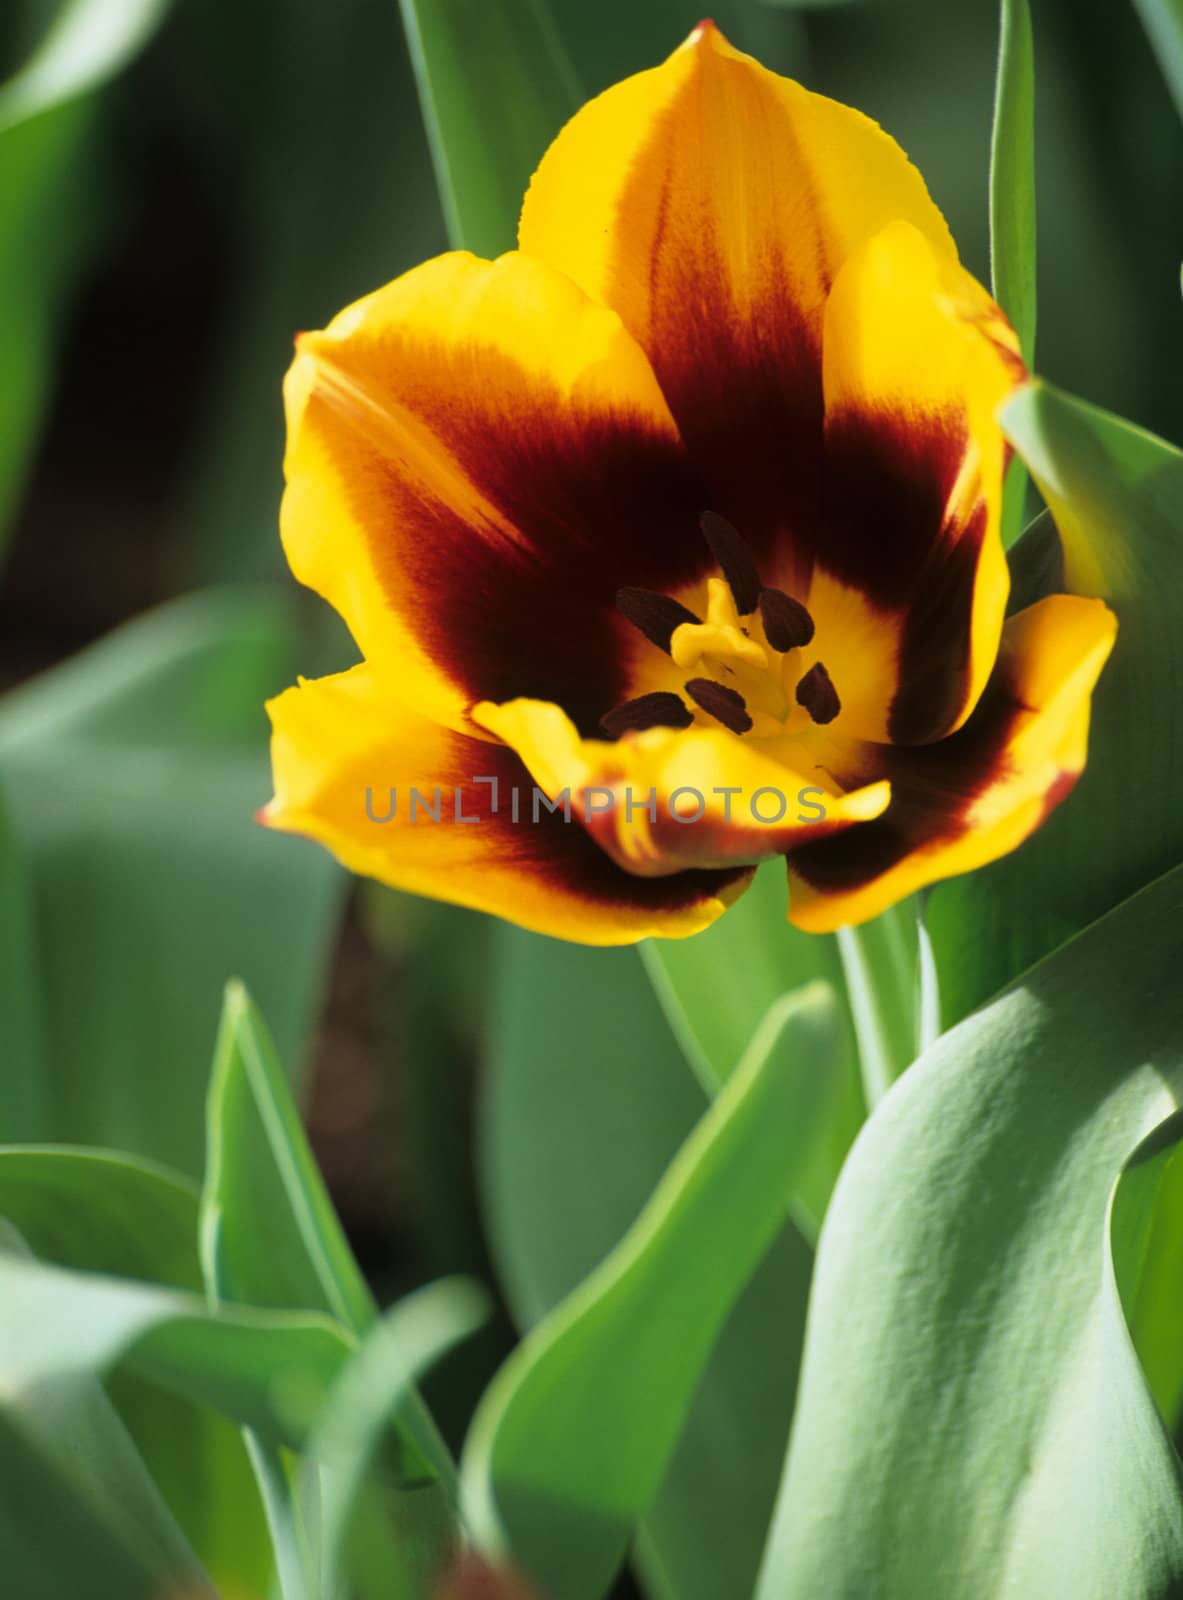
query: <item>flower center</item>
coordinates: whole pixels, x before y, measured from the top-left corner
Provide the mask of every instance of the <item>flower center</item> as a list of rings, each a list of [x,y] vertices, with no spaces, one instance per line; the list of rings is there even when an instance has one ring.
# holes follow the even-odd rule
[[[723,576],[708,579],[707,618],[702,619],[678,600],[643,588],[623,587],[616,595],[617,609],[654,645],[665,652],[686,675],[680,695],[670,689],[643,694],[604,714],[600,726],[611,738],[657,726],[686,728],[694,721],[696,709],[740,736],[775,737],[834,721],[842,707],[825,665],[818,661],[802,673],[800,651],[814,639],[815,624],[805,604],[781,590],[762,585],[755,562],[740,533],[727,520],[708,510],[701,518],[702,532]]]

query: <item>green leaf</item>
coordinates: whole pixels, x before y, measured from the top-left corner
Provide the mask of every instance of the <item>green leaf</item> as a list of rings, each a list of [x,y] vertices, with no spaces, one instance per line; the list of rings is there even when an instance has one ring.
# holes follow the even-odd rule
[[[1034,141],[1035,86],[1032,28],[1028,0],[1002,0],[989,181],[990,245],[993,294],[1017,332],[1022,355],[1029,368],[1034,364],[1037,312],[1035,148]],[[1022,529],[1027,490],[1027,473],[1021,457],[1012,460],[1005,482],[1001,534],[1006,548],[1013,544]]]
[[[10,694],[0,705],[0,762],[35,909],[43,1002],[46,1127],[39,1137],[124,1149],[161,1160],[194,1177],[202,1170],[201,1127],[215,1008],[227,977],[236,970],[269,1009],[285,1060],[301,1059],[339,907],[343,876],[324,852],[257,827],[252,814],[269,793],[263,698],[294,676],[296,640],[287,609],[259,593],[191,596],[136,621],[77,657]],[[0,1016],[0,1054],[20,1018]]]
[[[200,1291],[202,1282],[197,1252],[198,1195],[193,1184],[161,1166],[108,1151],[77,1147],[0,1147],[0,1214],[15,1226],[37,1256],[59,1265]]]
[[[933,889],[926,906],[926,922],[933,941],[945,1021],[955,1021],[1049,951],[1183,858],[1183,747],[1177,735],[1183,700],[1183,662],[1177,646],[1183,631],[1183,455],[1164,441],[1041,383],[1020,390],[1003,411],[1003,426],[1028,463],[1055,517],[1063,545],[1066,589],[1106,599],[1119,619],[1116,647],[1094,696],[1088,767],[1073,793],[1029,842],[998,864]]]
[[[0,1214],[16,1227],[38,1257],[48,1262],[192,1290],[202,1287],[197,1248],[198,1195],[194,1185],[163,1168],[105,1151],[40,1147],[0,1149]],[[240,1436],[224,1418],[148,1383],[137,1374],[120,1368],[111,1374],[107,1389],[144,1462],[201,1561],[218,1585],[249,1592],[266,1584],[269,1550]]]
[[[45,1076],[45,1042],[40,993],[32,889],[21,843],[12,826],[4,796],[0,792],[0,1011],[4,1064],[0,1079],[0,1138],[11,1140],[34,1140],[47,1134],[49,1117]]]
[[[782,1225],[789,1198],[788,1173],[808,1132],[797,1120],[800,1076],[832,1048],[839,1020],[833,994],[818,982],[772,1006],[743,1059],[676,1158],[637,1223],[592,1277],[533,1331],[504,1367],[479,1408],[465,1449],[463,1480],[469,1524],[490,1554],[509,1554],[558,1600],[591,1600],[607,1590],[639,1519],[655,1496],[713,1345],[730,1309]]]
[[[1183,117],[1183,0],[1134,0],[1134,5],[1141,18],[1180,116]]]
[[[501,1278],[519,1323],[534,1323],[592,1271],[631,1225],[707,1103],[680,1055],[633,951],[581,949],[499,926],[495,931],[497,997],[479,1119],[486,1219]],[[809,1250],[791,1224],[782,1232],[740,1299],[712,1356],[661,1491],[638,1531],[637,1559],[652,1594],[686,1600],[730,1600],[751,1592],[788,1437],[811,1261]]]
[[[1183,1296],[1183,1120],[1176,1114],[1158,1128],[1128,1162],[1115,1189],[1111,1215],[1111,1236],[1115,1274],[1133,1343],[1158,1408],[1173,1435],[1183,1418],[1183,1356],[1179,1336]]]
[[[86,1595],[89,1600],[157,1600],[170,1587],[197,1600],[215,1600],[214,1592],[187,1560],[160,1560],[144,1553],[127,1516],[121,1517],[93,1496],[68,1457],[58,1456],[7,1411],[0,1408],[0,1546],[6,1590],[24,1600],[61,1600],[62,1595]]]
[[[583,98],[550,20],[543,0],[485,0],[476,8],[465,0],[400,0],[451,244],[491,257],[513,247],[516,222],[528,181],[552,139]]]
[[[0,538],[8,525],[49,397],[54,347],[64,302],[96,239],[101,201],[97,155],[95,91],[122,69],[152,33],[168,6],[168,0],[66,0],[38,48],[20,70],[0,86],[0,309],[5,360],[0,370]]]
[[[0,1258],[0,1293],[5,1304],[3,1366],[8,1391],[17,1397],[68,1391],[125,1358],[156,1381],[294,1448],[302,1447],[310,1422],[355,1344],[345,1330],[320,1314],[237,1310],[214,1313],[198,1297],[93,1273],[77,1273],[8,1255]]]
[[[642,948],[642,957],[671,1026],[708,1095],[716,1093],[742,1056],[757,1022],[780,996],[816,978],[829,982],[840,994],[844,992],[842,957],[834,939],[803,934],[785,922],[787,892],[783,863],[770,863],[759,871],[751,887],[725,917],[705,932],[687,940],[648,941]],[[793,1213],[808,1236],[815,1236],[842,1162],[865,1114],[853,1028],[845,1005],[837,1012],[836,1048],[799,1084],[804,1099],[798,1113],[814,1130],[794,1178]]]
[[[914,1600],[917,1595],[1038,1596],[1040,1600],[1159,1600],[1183,1583],[1183,1494],[1179,1466],[1131,1351],[1110,1267],[1107,1216],[1112,1185],[1138,1142],[1175,1110],[1183,1091],[1183,990],[1177,980],[1177,933],[1183,910],[1183,868],[1142,891],[935,1044],[889,1093],[852,1150],[822,1232],[792,1446],[759,1594],[762,1600],[799,1595]]]
[[[207,1178],[202,1201],[202,1253],[207,1289],[218,1300],[289,1309],[323,1311],[357,1336],[369,1329],[377,1315],[375,1303],[353,1256],[307,1142],[281,1068],[261,1020],[240,983],[228,987],[216,1053],[209,1105]],[[405,1399],[399,1421],[407,1442],[405,1476],[415,1479],[427,1471],[454,1485],[455,1467],[423,1404],[414,1393]]]
[[[388,1427],[402,1412],[417,1383],[446,1352],[481,1326],[489,1311],[485,1295],[475,1284],[462,1280],[444,1280],[406,1297],[378,1322],[336,1380],[307,1443],[310,1462],[321,1463],[321,1587],[327,1597],[346,1594],[345,1575],[350,1572],[358,1593],[384,1600],[421,1600],[459,1531],[444,1499],[429,1485],[413,1496],[383,1494],[374,1472]],[[364,1549],[364,1561],[350,1561],[350,1550]],[[318,1470],[308,1465],[307,1479]]]

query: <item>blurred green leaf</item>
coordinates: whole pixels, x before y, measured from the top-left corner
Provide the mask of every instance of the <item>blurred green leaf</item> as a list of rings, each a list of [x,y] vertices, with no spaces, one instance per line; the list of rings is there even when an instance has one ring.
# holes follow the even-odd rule
[[[991,261],[993,293],[1018,334],[1024,362],[1033,367],[1037,316],[1037,263],[1034,119],[1035,111],[1035,82],[1033,36],[1028,0],[1001,0],[1000,34],[991,147],[989,197]],[[1005,482],[1002,531],[1004,546],[1013,545],[1023,526],[1028,474],[1020,456],[1011,461]]]
[[[460,1533],[447,1505],[426,1488],[414,1496],[383,1494],[373,1472],[388,1428],[402,1413],[418,1381],[451,1347],[477,1330],[489,1311],[485,1295],[476,1285],[464,1280],[443,1280],[405,1298],[373,1326],[357,1353],[339,1375],[312,1430],[307,1451],[312,1462],[320,1463],[321,1505],[320,1590],[328,1600],[354,1593],[377,1600],[421,1600]]]
[[[6,530],[49,397],[53,356],[65,297],[96,236],[101,185],[97,184],[95,91],[122,69],[147,40],[168,8],[169,0],[65,0],[39,46],[19,71],[0,86],[0,323],[6,359],[0,369],[0,541]]]
[[[1004,861],[933,889],[925,911],[938,966],[944,1020],[954,1022],[1046,953],[1183,858],[1183,745],[1177,737],[1183,699],[1183,659],[1177,646],[1183,631],[1183,456],[1172,445],[1039,382],[1016,394],[1003,413],[1004,427],[1028,463],[1054,515],[1063,544],[1065,584],[1070,592],[1105,598],[1120,620],[1116,646],[1095,693],[1088,765],[1075,791],[1031,840]]]
[[[61,1594],[48,1585],[62,1581],[72,1569],[73,1556],[56,1548],[67,1529],[77,1529],[81,1549],[107,1557],[112,1578],[125,1583],[127,1595],[158,1593],[161,1588],[193,1586],[208,1594],[199,1563],[165,1504],[85,1354],[69,1363],[60,1381],[49,1381],[54,1349],[72,1340],[79,1349],[88,1341],[68,1318],[44,1323],[24,1290],[29,1283],[61,1274],[32,1260],[19,1233],[8,1222],[0,1222],[0,1378],[0,1476],[7,1491],[0,1529],[14,1505],[25,1509],[16,1532],[2,1547],[7,1581],[10,1550],[18,1567],[31,1567],[38,1574],[30,1592]],[[46,1524],[46,1518],[60,1512],[63,1499],[74,1504],[59,1526]]]
[[[1183,912],[1183,868],[1139,893],[935,1044],[890,1092],[852,1150],[822,1231],[798,1406],[786,1476],[759,1593],[763,1600],[795,1595],[914,1600],[917,1595],[1038,1596],[1040,1600],[1160,1600],[1183,1585],[1183,1489],[1179,1465],[1133,1356],[1112,1278],[1106,1219],[1112,1185],[1138,1142],[1175,1110],[1183,1091],[1183,991],[1178,982],[1178,930]]]
[[[0,1546],[6,1590],[22,1600],[62,1600],[62,1595],[86,1595],[89,1600],[156,1600],[169,1591],[197,1600],[216,1600],[215,1593],[189,1561],[159,1561],[144,1554],[129,1512],[120,1516],[92,1498],[75,1465],[25,1429],[6,1410],[0,1409]]]
[[[1157,56],[1164,76],[1179,113],[1183,118],[1183,0],[1133,0]]]
[[[0,1149],[0,1214],[18,1229],[38,1258],[63,1266],[118,1275],[179,1288],[200,1290],[201,1278],[197,1249],[198,1196],[195,1186],[164,1168],[105,1151],[70,1148],[37,1147]],[[157,1486],[215,1583],[248,1592],[265,1584],[270,1552],[241,1440],[234,1428],[218,1415],[151,1385],[135,1373],[120,1369],[113,1373],[107,1388]]]
[[[1183,1300],[1183,1119],[1176,1114],[1158,1128],[1126,1164],[1114,1193],[1111,1214],[1111,1242],[1116,1280],[1134,1347],[1161,1415],[1172,1434],[1183,1420],[1183,1347],[1179,1335]]]
[[[238,1310],[213,1313],[198,1297],[102,1275],[69,1271],[9,1255],[0,1259],[0,1289],[7,1309],[2,1329],[4,1379],[14,1400],[30,1404],[51,1393],[64,1394],[126,1357],[153,1380],[298,1449],[330,1385],[355,1346],[345,1330],[320,1314]]]
[[[681,1058],[633,951],[585,950],[498,926],[495,1010],[479,1120],[486,1217],[503,1284],[520,1323],[534,1323],[584,1279],[621,1239],[705,1109],[707,1101]],[[637,1559],[652,1593],[684,1600],[732,1600],[751,1591],[779,1477],[792,1405],[812,1257],[796,1228],[784,1229],[738,1302],[711,1359],[663,1486],[638,1533]]]
[[[833,1049],[838,1033],[837,1009],[829,986],[819,983],[775,1003],[732,1077],[683,1147],[635,1226],[593,1276],[533,1332],[504,1368],[479,1409],[466,1447],[463,1476],[469,1523],[490,1554],[509,1554],[559,1600],[599,1596],[624,1557],[635,1524],[656,1495],[707,1358],[732,1305],[783,1222],[798,1147],[811,1131],[799,1121],[799,1076]]]
[[[216,1009],[227,976],[237,971],[269,1007],[285,1059],[299,1061],[316,1005],[339,907],[343,876],[323,851],[258,828],[252,814],[269,793],[263,698],[294,677],[296,642],[287,609],[265,595],[238,593],[194,596],[139,619],[72,660],[24,686],[0,702],[0,763],[31,887],[43,1005],[47,1122],[40,1137],[121,1148],[165,1161],[192,1176],[202,1171],[202,1112]],[[0,1017],[0,1042],[18,1024],[19,1016]]]
[[[7,806],[0,792],[0,1016],[3,1020],[3,1070],[0,1074],[0,1138],[11,1140],[34,1140],[47,1134],[49,1120],[45,1074],[44,1030],[39,985],[38,956],[31,886],[21,843],[10,822]]]
[[[909,1066],[920,1050],[920,963],[919,928],[915,900],[911,898],[864,924],[839,930],[835,940],[841,957],[857,1043],[857,1054],[866,1105],[872,1111],[895,1079]]]
[[[514,246],[517,217],[527,184],[549,143],[583,98],[543,0],[485,0],[476,8],[465,0],[400,0],[451,244],[490,258]]]

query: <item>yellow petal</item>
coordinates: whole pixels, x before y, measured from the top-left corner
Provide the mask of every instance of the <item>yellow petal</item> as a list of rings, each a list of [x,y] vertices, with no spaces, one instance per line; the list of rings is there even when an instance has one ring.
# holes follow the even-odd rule
[[[578,112],[548,150],[526,196],[519,231],[520,248],[558,267],[595,298],[614,308],[649,355],[682,432],[709,484],[710,506],[736,524],[762,561],[782,533],[812,541],[819,509],[822,408],[820,354],[824,300],[847,258],[867,239],[896,217],[910,221],[951,261],[957,257],[945,223],[898,145],[865,116],[774,74],[731,47],[715,27],[704,23],[663,65],[613,86]]]
[[[790,919],[804,930],[822,932],[867,920],[918,888],[981,866],[1015,849],[1070,792],[1085,765],[1091,694],[1116,636],[1116,618],[1101,601],[1056,594],[1011,617],[1005,625],[996,670],[971,718],[947,739],[922,747],[865,746],[851,756],[849,778],[878,773],[890,779],[893,801],[881,818],[831,840],[797,850],[790,855]]]
[[[536,931],[586,944],[621,944],[651,936],[682,937],[699,931],[715,920],[747,883],[744,872],[688,872],[661,880],[641,879],[622,871],[578,824],[534,801],[534,783],[516,755],[501,744],[444,728],[404,706],[369,663],[345,673],[291,688],[270,703],[275,796],[260,817],[269,826],[317,840],[351,870],[401,889],[489,912]]]
[[[451,726],[464,727],[464,709],[475,698],[528,694],[559,698],[587,726],[628,692],[614,592],[626,583],[661,588],[698,579],[710,563],[696,528],[702,501],[672,419],[646,358],[618,319],[549,267],[512,253],[491,264],[457,252],[427,263],[345,310],[321,333],[302,336],[286,386],[289,434],[281,531],[292,570],[342,612],[367,659],[398,675],[405,697]]]
[[[473,719],[514,748],[539,785],[552,799],[569,794],[574,815],[609,856],[627,871],[650,880],[667,878],[691,868],[721,869],[753,864],[784,852],[796,842],[827,837],[882,812],[889,799],[888,785],[880,782],[843,794],[822,769],[794,770],[759,747],[724,730],[654,728],[610,742],[583,739],[559,706],[521,700],[503,705],[482,704],[473,708]]]
[[[876,236],[841,270],[826,307],[824,344],[825,432],[824,526],[808,603],[817,625],[813,653],[823,658],[842,699],[844,733],[900,743],[923,743],[942,737],[965,721],[986,684],[996,655],[1010,583],[999,530],[1006,447],[996,416],[1002,402],[1025,374],[1012,331],[984,290],[962,269],[936,253],[916,228],[897,221]]]

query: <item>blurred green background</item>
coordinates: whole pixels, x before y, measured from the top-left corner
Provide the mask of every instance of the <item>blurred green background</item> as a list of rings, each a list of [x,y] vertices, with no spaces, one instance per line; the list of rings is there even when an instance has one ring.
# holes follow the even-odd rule
[[[276,529],[282,447],[280,384],[294,335],[447,244],[397,0],[175,0],[7,0],[0,24],[0,548],[0,1142],[67,1140],[135,1150],[199,1174],[205,1090],[224,980],[246,980],[303,1090],[314,1146],[359,1257],[384,1297],[446,1270],[491,1274],[487,1230],[518,1314],[536,1315],[618,1236],[704,1100],[677,1055],[633,952],[574,953],[495,932],[481,919],[350,884],[313,846],[263,833],[250,819],[267,794],[265,695],[354,658],[340,625],[285,574]],[[1040,371],[1062,386],[1177,440],[1183,437],[1179,265],[1183,252],[1183,148],[1172,103],[1133,6],[1036,0]],[[995,0],[856,0],[808,7],[762,0],[718,0],[718,24],[768,64],[877,117],[920,166],[972,269],[987,281],[987,171],[997,23]],[[703,0],[550,0],[582,93],[660,60],[696,23]],[[585,1050],[646,1039],[651,1075],[583,1096],[569,1031],[571,996],[586,1011]],[[431,1394],[453,1438],[509,1335],[504,1322],[444,1369]],[[573,1170],[585,1204],[562,1218],[562,1251],[543,1238],[519,1254],[522,1214],[544,1215],[555,1170]],[[612,1188],[595,1182],[604,1158],[616,1167]],[[765,1277],[799,1269],[778,1259]]]

